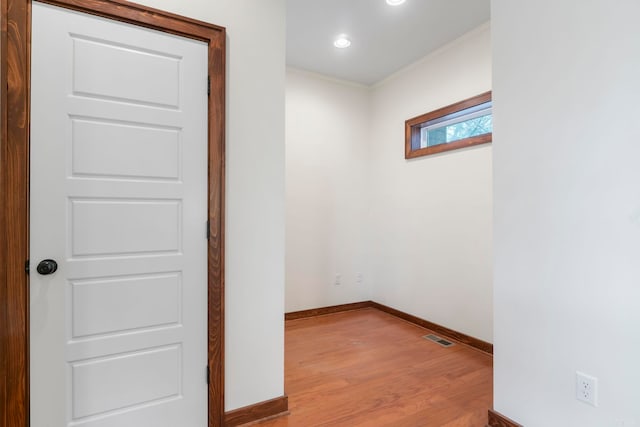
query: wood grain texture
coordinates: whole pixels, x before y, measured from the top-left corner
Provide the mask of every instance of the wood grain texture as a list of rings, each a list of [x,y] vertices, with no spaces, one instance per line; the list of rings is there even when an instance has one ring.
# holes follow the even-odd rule
[[[28,386],[29,382],[28,359],[28,333],[29,327],[28,316],[29,298],[27,277],[25,273],[25,262],[28,257],[28,189],[29,167],[29,123],[30,25],[30,4],[25,1],[13,0],[3,0],[0,13],[2,23],[1,62],[0,82],[2,95],[0,109],[2,113],[0,151],[0,240],[0,332],[0,375],[3,379],[0,395],[0,425],[4,427],[27,426],[29,422],[29,407]]]
[[[264,427],[305,426],[372,426],[431,426],[436,427],[484,426],[487,421],[487,409],[492,407],[492,356],[464,346],[442,347],[423,338],[424,329],[375,309],[363,309],[322,316],[287,321],[285,328],[285,388],[289,398],[289,415],[257,424]]]
[[[38,1],[61,7],[136,25],[154,29],[161,31],[208,42],[212,39],[212,31],[224,33],[225,29],[219,26],[145,6],[123,0],[38,0]]]
[[[3,261],[0,266],[0,374],[4,380],[0,388],[0,427],[21,427],[29,425],[29,316],[28,277],[25,273],[25,262],[28,258],[29,230],[29,129],[31,0],[0,0],[0,93],[1,125],[0,158],[0,229],[0,256]],[[207,42],[209,46],[209,71],[211,79],[211,95],[209,101],[209,217],[211,226],[208,253],[209,327],[209,362],[211,372],[209,394],[209,427],[222,426],[224,421],[224,197],[226,33],[223,27],[183,17],[121,0],[45,0],[41,2]]]
[[[332,314],[347,311],[355,310],[372,307],[372,301],[362,301],[364,302],[359,302],[311,309],[293,312],[285,313],[285,320],[292,320],[311,317]]]
[[[368,308],[373,308],[392,315],[421,327],[428,329],[443,336],[493,355],[493,345],[489,343],[443,326],[373,301],[363,301],[354,303],[332,306],[318,308],[294,312],[285,313],[285,320],[292,320],[312,317]]]
[[[474,106],[490,101],[493,93],[489,91],[484,93],[430,112],[410,119],[405,122],[405,158],[410,159],[444,152],[477,145],[492,142],[492,134],[486,134],[468,138],[453,142],[434,146],[416,149],[412,149],[412,146],[419,145],[420,137],[420,124]]]
[[[288,414],[288,398],[286,395],[277,398],[227,412],[225,416],[225,426],[229,427],[233,427],[254,422],[268,418],[269,419],[274,419],[274,417],[281,416]]]
[[[488,422],[487,427],[523,427],[522,425],[515,422],[506,417],[499,413],[491,409],[488,412]]]
[[[226,66],[226,33],[224,29],[217,30],[212,28],[209,32],[209,72],[210,84],[209,109],[209,185],[208,213],[209,225],[208,260],[208,362],[210,370],[209,387],[209,427],[221,426],[224,421],[224,316],[224,305],[225,225],[224,213],[225,209],[225,124],[226,82],[225,78]]]
[[[444,337],[449,338],[460,343],[464,344],[489,354],[493,354],[493,344],[481,340],[451,329],[395,309],[372,301],[372,307],[424,328],[428,329]]]

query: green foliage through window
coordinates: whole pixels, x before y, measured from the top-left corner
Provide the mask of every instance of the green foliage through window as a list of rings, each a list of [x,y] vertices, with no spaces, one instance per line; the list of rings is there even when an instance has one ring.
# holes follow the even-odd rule
[[[457,123],[447,125],[431,129],[425,128],[422,129],[422,140],[421,147],[429,147],[441,144],[448,143],[475,136],[492,133],[492,116],[490,113],[480,117],[467,120]]]
[[[491,142],[493,128],[491,91],[439,109],[405,121],[405,155],[407,159],[468,147],[475,145]]]

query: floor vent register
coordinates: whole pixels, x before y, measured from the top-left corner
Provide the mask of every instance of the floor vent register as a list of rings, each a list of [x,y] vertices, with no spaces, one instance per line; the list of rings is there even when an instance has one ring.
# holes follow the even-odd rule
[[[432,334],[429,334],[422,337],[428,340],[432,341],[444,347],[450,347],[454,345],[454,343],[442,338]]]

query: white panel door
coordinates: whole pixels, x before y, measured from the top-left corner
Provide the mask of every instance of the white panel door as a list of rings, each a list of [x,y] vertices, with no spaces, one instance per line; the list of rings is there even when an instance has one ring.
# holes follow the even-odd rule
[[[32,39],[30,245],[31,427],[83,426],[88,427],[205,427],[207,423],[207,235],[207,47],[205,43],[34,2]],[[54,274],[39,274],[35,269],[44,259],[56,260],[58,268]]]

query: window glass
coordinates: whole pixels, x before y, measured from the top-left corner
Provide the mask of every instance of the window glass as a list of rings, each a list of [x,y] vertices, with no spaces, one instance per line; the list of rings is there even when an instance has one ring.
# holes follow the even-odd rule
[[[405,157],[409,158],[433,154],[483,143],[491,142],[493,126],[492,119],[492,111],[491,92],[486,93],[406,121]]]

